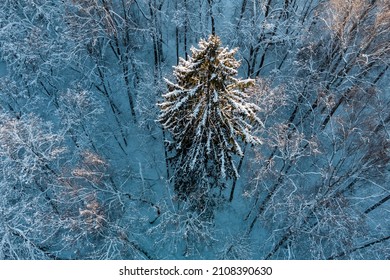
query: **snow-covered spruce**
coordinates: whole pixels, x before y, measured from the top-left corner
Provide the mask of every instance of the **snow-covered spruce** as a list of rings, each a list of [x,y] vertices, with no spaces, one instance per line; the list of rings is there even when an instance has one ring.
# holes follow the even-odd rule
[[[252,125],[263,125],[256,114],[259,109],[256,105],[248,102],[248,96],[245,89],[254,85],[254,81],[250,79],[242,80],[235,78],[240,62],[233,58],[238,49],[230,50],[222,46],[219,37],[211,35],[208,40],[201,40],[198,48],[191,48],[192,55],[187,61],[181,58],[178,66],[174,66],[174,75],[176,79],[176,83],[166,80],[169,91],[163,95],[164,101],[159,104],[161,111],[159,120],[163,127],[171,133],[173,140],[173,149],[175,154],[172,158],[172,163],[175,170],[174,176],[175,188],[179,195],[185,196],[207,192],[210,188],[222,186],[224,181],[239,177],[232,155],[244,156],[240,144],[244,142],[254,144],[260,143],[259,139],[251,133]]]

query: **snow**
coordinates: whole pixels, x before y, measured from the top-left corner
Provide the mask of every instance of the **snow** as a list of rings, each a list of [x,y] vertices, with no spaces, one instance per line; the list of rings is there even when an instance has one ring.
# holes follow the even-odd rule
[[[242,10],[243,1],[210,1],[187,1],[187,9],[175,10],[174,1],[128,1],[129,9],[123,10],[117,0],[107,1],[108,11],[99,6],[88,6],[89,1],[64,1],[42,0],[42,6],[30,5],[31,0],[20,0],[16,6],[11,0],[0,3],[0,236],[4,237],[0,245],[0,259],[262,259],[313,258],[384,259],[389,257],[389,241],[380,239],[388,236],[389,220],[385,214],[389,212],[388,188],[388,107],[389,101],[388,30],[384,15],[389,12],[383,1],[376,1],[366,14],[359,14],[360,9],[347,10],[342,34],[334,33],[343,23],[336,16],[348,6],[342,4],[337,11],[326,3],[317,7],[318,1],[273,1],[271,6],[249,4]],[[215,18],[216,30],[222,41],[219,57],[200,57],[209,44],[207,37],[210,32],[210,8]],[[185,178],[181,191],[187,192],[187,200],[179,195],[177,180]],[[369,41],[364,32],[374,19],[378,28],[371,28]],[[360,19],[355,33],[347,31],[356,18]],[[132,116],[128,96],[133,97],[136,119]],[[357,53],[364,48],[363,62],[351,54]],[[208,63],[215,63],[216,73],[209,73]],[[178,55],[191,54],[187,59],[176,57],[176,38]],[[234,200],[228,200],[234,184]],[[241,49],[223,47],[227,43]],[[257,79],[241,79],[249,76]]]

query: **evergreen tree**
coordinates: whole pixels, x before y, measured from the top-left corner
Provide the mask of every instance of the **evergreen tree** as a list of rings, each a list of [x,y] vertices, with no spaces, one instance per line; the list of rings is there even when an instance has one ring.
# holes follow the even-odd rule
[[[247,101],[248,96],[245,89],[254,85],[254,81],[250,79],[242,80],[235,78],[240,62],[233,58],[238,49],[230,50],[221,46],[220,38],[211,34],[208,40],[200,40],[199,49],[191,48],[192,56],[186,60],[180,58],[179,65],[174,67],[175,83],[166,80],[169,91],[163,95],[164,101],[159,104],[161,111],[159,120],[163,127],[171,133],[173,140],[172,147],[175,153],[171,160],[175,169],[174,178],[175,189],[179,196],[195,196],[196,202],[202,204],[202,198],[206,197],[210,189],[216,187],[222,187],[227,180],[239,177],[234,161],[233,155],[244,156],[239,141],[254,144],[260,143],[259,139],[251,134],[252,124],[262,124],[255,114],[260,109],[254,104]]]

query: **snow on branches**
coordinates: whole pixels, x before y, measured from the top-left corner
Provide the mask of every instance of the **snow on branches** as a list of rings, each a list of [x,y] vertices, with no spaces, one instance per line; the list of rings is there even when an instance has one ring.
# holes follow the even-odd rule
[[[203,186],[208,185],[207,189],[223,185],[222,181],[239,177],[232,155],[244,156],[239,143],[259,144],[260,140],[251,133],[254,125],[263,125],[261,121],[255,114],[261,109],[256,105],[247,101],[249,97],[246,89],[255,85],[252,79],[242,80],[235,78],[240,62],[233,58],[238,49],[230,49],[221,46],[220,38],[211,34],[208,40],[201,40],[198,48],[191,48],[192,56],[185,60],[181,58],[178,66],[174,66],[174,75],[177,83],[166,80],[169,91],[163,95],[164,100],[159,105],[161,112],[159,120],[163,127],[171,133],[173,140],[173,147],[175,154],[172,159],[175,170],[175,187],[179,194],[187,196]]]

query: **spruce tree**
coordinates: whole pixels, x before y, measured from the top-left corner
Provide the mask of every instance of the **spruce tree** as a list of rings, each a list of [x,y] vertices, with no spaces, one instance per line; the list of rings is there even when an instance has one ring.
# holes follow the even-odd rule
[[[172,135],[174,156],[171,158],[174,169],[174,183],[177,194],[182,197],[190,197],[200,205],[210,189],[224,186],[227,180],[239,177],[234,161],[234,155],[243,156],[241,146],[243,142],[255,144],[260,143],[259,139],[251,134],[252,124],[262,124],[255,114],[259,109],[255,104],[248,102],[248,95],[246,89],[254,85],[254,81],[250,79],[242,80],[235,78],[240,62],[233,58],[238,49],[230,50],[222,46],[219,37],[211,35],[208,40],[201,40],[198,48],[191,48],[192,56],[187,60],[180,58],[179,64],[173,68],[176,82],[166,80],[169,91],[163,95],[164,101],[159,104],[161,112],[159,120],[165,130],[169,131]]]

